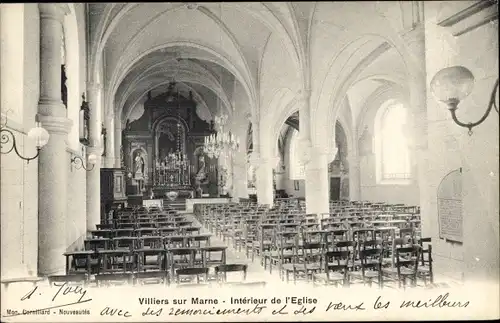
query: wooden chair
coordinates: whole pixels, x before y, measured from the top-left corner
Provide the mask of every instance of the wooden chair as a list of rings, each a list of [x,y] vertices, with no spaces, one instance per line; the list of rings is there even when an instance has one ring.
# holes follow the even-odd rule
[[[226,253],[227,247],[225,246],[206,246],[208,247],[203,247],[199,248],[199,252],[201,253],[201,262],[203,267],[207,267],[217,265],[225,265],[226,263]],[[220,253],[220,257],[218,258],[214,258],[213,255],[215,253]]]
[[[324,272],[316,274],[313,274],[313,284],[316,284],[318,282],[327,285],[333,285],[337,286],[340,284],[345,287],[349,286],[348,285],[348,265],[351,251],[348,250],[344,251],[328,251],[324,252]]]
[[[276,232],[272,242],[270,250],[262,254],[264,261],[264,268],[266,269],[267,260],[269,260],[269,272],[272,273],[273,265],[277,266],[280,278],[283,278],[283,268],[284,264],[289,263],[294,261],[299,251],[299,232],[289,231],[283,231],[281,232]],[[288,273],[288,270],[285,270],[285,273]]]
[[[422,249],[420,255],[421,255],[420,264],[417,269],[418,273],[417,276],[423,279],[425,285],[427,285],[427,277],[429,280],[430,284],[434,284],[433,270],[433,266],[432,251],[431,238],[421,238],[419,242]],[[424,244],[427,244],[426,249]]]
[[[300,246],[295,246],[299,252],[295,253],[291,263],[284,264],[283,269],[285,272],[286,283],[289,281],[289,274],[292,272],[294,284],[302,274],[306,281],[309,282],[313,275],[319,273],[323,269],[322,260],[324,249],[324,243],[320,242],[308,242],[304,241]]]
[[[395,257],[396,262],[394,267],[384,268],[382,269],[383,277],[384,281],[386,276],[390,279],[396,279],[398,283],[398,286],[400,289],[402,284],[405,289],[408,278],[411,282],[411,286],[414,287],[416,286],[417,275],[420,258],[421,247],[417,244],[409,247],[400,247],[396,248]],[[381,285],[383,288],[383,281]]]
[[[247,267],[249,267],[245,264],[227,264],[223,265],[219,265],[215,267],[215,273],[216,279],[218,283],[227,283],[227,273],[230,272],[241,272],[242,276],[241,282],[242,280],[242,282],[246,281],[247,273]]]
[[[134,250],[136,254],[137,264],[137,272],[152,270],[167,270],[167,264],[168,263],[166,253],[167,253],[166,249],[162,248],[143,248]]]
[[[134,274],[133,281],[133,285],[141,285],[156,284],[169,285],[170,283],[169,275],[167,270],[161,270],[157,271],[154,271],[138,272]]]
[[[382,266],[383,248],[369,248],[360,250],[359,254],[360,260],[360,266],[349,272],[349,278],[356,278],[361,279],[364,286],[367,282],[371,288],[372,284],[372,281],[376,279],[379,287],[381,287],[382,281]]]
[[[107,249],[111,247],[111,240],[107,238],[92,238],[88,239],[84,239],[84,246],[85,250],[92,250]]]
[[[261,264],[264,265],[264,261],[263,252],[270,251],[273,244],[274,232],[276,228],[276,224],[269,223],[267,224],[261,224],[259,229],[257,229],[258,234],[257,239],[252,241],[252,263],[254,260],[254,255],[257,254],[261,256]]]
[[[196,277],[196,285],[200,284],[201,283],[207,283],[208,281],[208,276],[209,268],[205,267],[198,267],[196,268],[185,268],[177,269],[176,272],[176,281],[177,285],[180,285],[184,283],[192,284],[193,278]],[[201,276],[202,280],[199,280]],[[187,277],[185,278],[183,280],[183,277]]]
[[[167,254],[169,266],[173,278],[177,269],[188,268],[194,267],[195,263],[196,256],[197,250],[196,248],[169,248]]]
[[[108,224],[96,224],[96,229],[99,230],[110,230],[114,229],[114,224],[110,224],[112,223]]]
[[[132,284],[133,282],[133,277],[134,277],[132,273],[107,273],[103,274],[99,274],[95,276],[95,280],[97,285],[97,287],[105,286],[109,287],[110,286],[117,286],[121,285]]]

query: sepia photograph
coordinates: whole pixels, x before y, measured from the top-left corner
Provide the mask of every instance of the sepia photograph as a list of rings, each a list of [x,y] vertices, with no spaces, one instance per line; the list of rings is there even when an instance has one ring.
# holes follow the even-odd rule
[[[0,3],[0,98],[1,322],[178,322],[495,320],[500,319],[499,175],[499,87],[498,4],[496,0],[468,1],[370,1],[83,3]]]

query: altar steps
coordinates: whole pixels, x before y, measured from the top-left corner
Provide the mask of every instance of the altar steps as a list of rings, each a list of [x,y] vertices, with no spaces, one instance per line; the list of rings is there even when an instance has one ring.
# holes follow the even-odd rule
[[[186,209],[186,204],[185,199],[179,199],[179,198],[174,201],[170,201],[169,199],[163,199],[163,204],[164,206],[168,205],[169,206],[175,210],[180,211],[185,211]]]

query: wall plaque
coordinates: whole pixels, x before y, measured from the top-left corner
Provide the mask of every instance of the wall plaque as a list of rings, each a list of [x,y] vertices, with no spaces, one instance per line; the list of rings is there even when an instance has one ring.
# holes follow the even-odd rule
[[[463,219],[462,196],[462,186],[461,169],[459,169],[451,172],[443,178],[438,188],[437,204],[438,208],[439,228],[439,236],[444,239],[456,242],[463,242]]]

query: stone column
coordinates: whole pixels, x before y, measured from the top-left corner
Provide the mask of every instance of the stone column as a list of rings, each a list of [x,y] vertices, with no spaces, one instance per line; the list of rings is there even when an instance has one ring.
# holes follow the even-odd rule
[[[111,115],[106,118],[105,127],[107,131],[106,136],[106,149],[105,164],[107,168],[111,168],[115,167],[115,139],[114,141],[115,135],[115,120],[114,115]]]
[[[428,212],[431,206],[430,201],[436,198],[435,196],[427,196],[431,190],[427,189],[428,182],[426,178],[427,166],[428,137],[427,124],[427,96],[426,73],[425,48],[425,31],[423,23],[419,23],[414,29],[404,35],[403,38],[408,48],[410,65],[409,85],[411,114],[410,127],[412,130],[410,133],[411,137],[412,155],[412,168],[413,176],[419,187],[421,214],[433,214]],[[431,223],[423,215],[422,220],[422,232],[423,236],[427,236],[431,233],[429,225]]]
[[[349,150],[348,154],[349,170],[349,199],[353,201],[361,199],[360,186],[360,158],[356,147],[355,149]]]
[[[96,224],[101,223],[100,186],[100,179],[101,151],[102,151],[100,139],[101,133],[101,107],[100,94],[102,90],[102,85],[94,83],[89,83],[87,87],[90,110],[90,145],[87,149],[87,158],[90,154],[94,154],[97,158],[94,168],[86,173],[87,187],[87,230],[92,230],[96,229]]]
[[[273,163],[273,158],[255,158],[254,156],[252,163],[256,168],[256,174],[257,182],[256,180],[257,196],[257,200],[259,204],[268,205],[272,207],[274,202],[273,181],[272,175]]]
[[[241,151],[237,152],[234,156],[233,173],[234,178],[233,179],[233,185],[234,189],[233,190],[235,198],[248,198],[248,188],[247,171],[246,154],[242,148]]]
[[[312,151],[310,160],[305,167],[305,174],[306,190],[305,194],[306,198],[306,213],[310,214],[315,213],[315,214],[322,213],[329,213],[329,187],[328,170],[327,153],[325,150],[316,148]]]
[[[66,241],[67,183],[67,171],[70,158],[66,151],[68,134],[72,123],[67,117],[67,111],[61,100],[61,52],[60,54],[64,15],[68,13],[68,7],[63,4],[39,4],[40,16],[40,96],[38,106],[39,119],[42,125],[48,132],[50,136],[48,143],[41,151],[38,159],[39,167],[39,192],[38,196],[39,200],[38,246],[39,250],[38,259],[38,267],[39,275],[47,275],[64,273],[65,267],[65,259],[63,255],[67,248]]]
[[[117,116],[115,116],[114,127],[115,125],[114,132],[114,155],[115,159],[114,166],[116,168],[121,168],[121,157],[122,151],[121,153],[122,139],[122,126],[120,118]]]
[[[262,136],[261,131],[261,125],[262,121],[258,115],[255,119],[259,122],[252,122],[253,129],[252,133],[253,139],[253,150],[251,160],[251,162],[256,171],[256,183],[257,203],[264,205],[268,205],[272,207],[274,200],[273,182],[272,173],[273,165],[271,155],[271,147],[268,142],[261,141]]]
[[[311,140],[312,136],[311,136],[310,99],[311,92],[309,88],[302,91],[302,104],[299,110],[299,142],[303,153],[302,160],[304,164],[307,164],[311,157],[312,142]],[[307,184],[306,189],[307,191]]]

